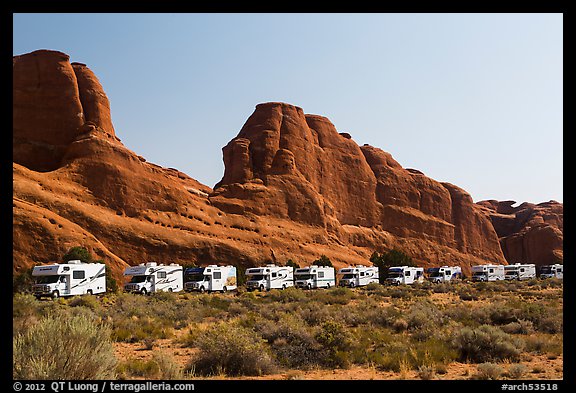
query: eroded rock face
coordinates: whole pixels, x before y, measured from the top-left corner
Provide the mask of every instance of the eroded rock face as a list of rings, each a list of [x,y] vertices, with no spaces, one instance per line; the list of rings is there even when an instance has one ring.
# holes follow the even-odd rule
[[[304,113],[300,107],[278,102],[259,104],[237,135],[222,149],[226,172],[213,190],[177,170],[152,164],[125,147],[117,137],[110,115],[110,104],[96,76],[83,64],[69,62],[68,56],[60,52],[39,51],[14,58],[14,129],[13,152],[14,271],[37,263],[57,261],[71,246],[85,246],[94,254],[107,260],[119,278],[125,266],[150,261],[187,264],[232,263],[242,268],[271,262],[284,264],[289,258],[303,266],[325,253],[337,267],[359,263],[368,264],[371,253],[397,248],[409,254],[422,266],[460,264],[466,272],[472,264],[505,262],[494,227],[483,212],[486,208],[475,204],[465,191],[451,184],[437,182],[416,170],[403,168],[390,154],[368,145],[358,146],[349,133],[339,133],[327,118]]]
[[[552,201],[536,204],[526,202],[514,207],[515,201],[504,201],[488,200],[477,203],[484,209],[485,214],[489,216],[498,235],[503,253],[509,263],[533,263],[538,266],[556,263],[563,261],[563,203]]]

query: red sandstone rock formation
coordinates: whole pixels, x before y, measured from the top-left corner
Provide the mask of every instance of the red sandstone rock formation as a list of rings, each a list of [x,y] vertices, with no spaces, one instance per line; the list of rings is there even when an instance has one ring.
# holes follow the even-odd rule
[[[108,262],[119,277],[125,266],[148,261],[163,263],[232,263],[244,267],[270,262],[283,263],[290,259],[305,265],[325,253],[337,266],[360,263],[368,264],[373,251],[383,251],[396,247],[411,255],[420,265],[461,264],[466,272],[470,265],[489,262],[505,263],[496,233],[489,220],[465,191],[451,184],[436,182],[417,170],[405,169],[388,153],[368,145],[358,146],[349,134],[339,132],[326,117],[305,114],[299,107],[282,103],[259,104],[237,135],[223,150],[226,173],[213,190],[177,170],[154,165],[125,147],[117,137],[111,119],[109,102],[96,76],[84,65],[70,62],[66,54],[50,51],[38,51],[14,58],[13,206],[14,272],[40,262],[55,262],[72,246],[82,245]]]
[[[506,258],[509,263],[533,263],[539,266],[563,261],[563,204],[553,201],[536,204],[526,202],[514,207],[515,201],[504,201],[488,200],[479,202],[478,205],[483,207],[486,215],[490,217],[500,240],[501,247]]]

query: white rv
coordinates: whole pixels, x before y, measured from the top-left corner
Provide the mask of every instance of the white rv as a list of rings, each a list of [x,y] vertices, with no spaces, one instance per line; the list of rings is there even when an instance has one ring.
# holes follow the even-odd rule
[[[388,274],[386,279],[386,283],[395,285],[406,284],[410,285],[416,282],[423,282],[424,278],[424,269],[421,267],[397,266],[388,268]]]
[[[187,268],[184,272],[184,289],[187,291],[193,291],[206,292],[219,291],[224,292],[237,289],[237,281],[236,266],[225,266],[209,265],[205,267],[197,267]]]
[[[66,263],[35,266],[32,273],[35,282],[32,288],[34,295],[38,298],[45,296],[56,298],[63,296],[67,296],[104,293],[106,290],[106,268],[105,264],[99,263],[84,263],[79,260],[71,260]]]
[[[497,281],[505,279],[505,272],[504,265],[499,265],[488,264],[484,265],[480,265],[472,266],[472,281]]]
[[[536,269],[534,264],[523,264],[518,263],[504,266],[505,274],[505,280],[524,280],[531,279],[536,277]]]
[[[435,267],[427,269],[428,276],[428,280],[434,283],[449,282],[457,279],[461,279],[462,275],[461,266],[443,266],[441,267]]]
[[[294,273],[295,286],[299,288],[311,289],[316,288],[329,288],[335,285],[335,277],[334,268],[329,266],[320,266],[312,265],[308,267],[297,268]]]
[[[176,292],[183,290],[183,270],[181,265],[175,264],[165,265],[161,264],[159,265],[155,262],[149,262],[126,268],[123,276],[131,277],[130,281],[124,285],[124,290],[127,292],[146,294],[163,291]]]
[[[352,266],[338,270],[338,275],[342,275],[339,281],[339,286],[346,286],[351,288],[356,287],[363,286],[367,285],[371,283],[379,283],[379,274],[378,267],[374,266],[367,266],[358,265],[354,267]]]
[[[246,284],[248,291],[258,289],[261,291],[273,289],[284,289],[294,286],[293,275],[294,268],[290,266],[277,266],[273,264],[270,264],[263,267],[250,268],[246,270],[245,274],[247,279]]]
[[[540,278],[554,278],[563,279],[563,265],[561,264],[554,264],[552,265],[546,265],[541,267],[540,272]]]

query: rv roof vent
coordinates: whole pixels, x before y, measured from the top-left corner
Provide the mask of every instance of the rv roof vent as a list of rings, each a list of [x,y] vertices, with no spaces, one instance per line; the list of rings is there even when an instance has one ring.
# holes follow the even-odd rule
[[[82,263],[81,260],[70,260],[66,263],[71,264],[80,264]]]
[[[141,263],[137,266],[145,266],[145,263]]]
[[[157,263],[155,262],[150,262],[146,263],[146,266],[157,266]]]

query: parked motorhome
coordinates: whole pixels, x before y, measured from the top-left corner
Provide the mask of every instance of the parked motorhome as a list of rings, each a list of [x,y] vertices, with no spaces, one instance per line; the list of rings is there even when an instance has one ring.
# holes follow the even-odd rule
[[[428,280],[434,283],[448,282],[462,278],[462,272],[460,266],[444,266],[440,267],[427,268],[427,272],[428,276]]]
[[[45,296],[56,298],[63,296],[84,295],[103,293],[106,291],[106,266],[102,263],[84,263],[79,260],[71,260],[66,263],[37,266],[33,268],[32,274],[34,281],[32,288],[34,295],[38,298]]]
[[[386,280],[385,279],[386,284],[393,284],[395,285],[406,284],[410,285],[416,282],[423,282],[424,278],[424,269],[420,267],[398,266],[388,268],[388,274]]]
[[[546,265],[541,267],[540,272],[540,278],[556,278],[563,279],[563,265],[561,264],[554,264],[552,265]]]
[[[379,276],[378,267],[374,266],[366,266],[358,265],[356,266],[350,266],[346,268],[343,268],[338,271],[338,275],[341,276],[339,280],[339,286],[345,286],[350,288],[363,286],[367,285],[371,283],[379,283]]]
[[[277,266],[273,264],[270,264],[263,267],[250,268],[245,271],[246,279],[246,285],[248,292],[257,289],[263,291],[273,289],[284,289],[294,286],[293,278],[294,268],[290,266]]]
[[[505,279],[505,272],[504,265],[499,265],[488,264],[484,265],[480,265],[472,266],[472,281],[497,281]]]
[[[334,268],[329,266],[320,266],[312,265],[308,267],[297,268],[294,273],[294,283],[296,287],[308,289],[323,288],[329,288],[335,285],[335,277]]]
[[[149,262],[126,268],[123,276],[131,277],[130,281],[124,285],[124,290],[127,292],[146,294],[163,291],[172,292],[177,292],[183,290],[183,268],[180,264],[159,265],[155,262]]]
[[[217,291],[225,292],[237,289],[237,280],[236,267],[231,265],[225,266],[209,265],[205,267],[194,267],[185,269],[184,274],[184,287],[186,291],[212,292]]]
[[[526,280],[531,279],[536,277],[536,269],[534,264],[523,264],[518,263],[514,264],[504,266],[505,274],[505,280]]]

